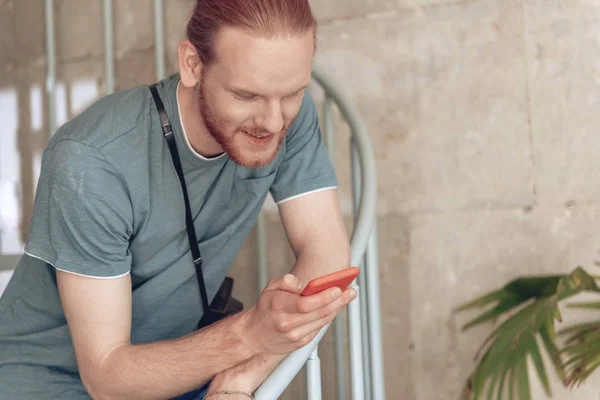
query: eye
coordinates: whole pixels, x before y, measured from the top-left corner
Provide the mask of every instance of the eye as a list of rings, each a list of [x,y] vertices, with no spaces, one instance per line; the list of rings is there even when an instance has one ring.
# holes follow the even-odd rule
[[[290,94],[284,97],[284,99],[291,99],[296,97],[303,91],[297,91],[297,92]]]
[[[256,95],[249,93],[238,93],[234,92],[234,96],[240,100],[245,101],[250,101],[256,99],[257,97]]]

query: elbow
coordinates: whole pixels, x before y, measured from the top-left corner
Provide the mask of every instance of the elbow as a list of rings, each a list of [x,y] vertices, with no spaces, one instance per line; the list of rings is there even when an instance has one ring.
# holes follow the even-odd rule
[[[107,395],[106,390],[103,386],[99,377],[92,372],[89,372],[84,374],[82,372],[81,377],[83,385],[87,393],[93,400],[107,399],[111,397]]]
[[[114,386],[109,384],[98,377],[93,377],[82,375],[82,382],[85,389],[90,398],[94,400],[107,400],[105,399],[117,400],[126,399]]]
[[[114,350],[101,361],[80,369],[80,374],[83,385],[88,394],[92,399],[97,400],[111,399],[118,400],[126,398],[122,392],[123,388],[115,378],[122,376],[118,371],[119,367],[114,361],[117,361],[113,358]]]

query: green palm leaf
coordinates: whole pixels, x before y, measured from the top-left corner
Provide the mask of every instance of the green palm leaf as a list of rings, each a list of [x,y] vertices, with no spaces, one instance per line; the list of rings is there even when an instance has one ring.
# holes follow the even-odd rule
[[[589,377],[600,364],[600,321],[594,323],[595,327],[591,327],[589,323],[572,327],[572,336],[568,339],[563,352],[566,356],[567,360],[565,363],[568,373],[565,383],[568,386],[573,387],[579,385]]]
[[[509,283],[500,289],[487,294],[480,297],[459,307],[456,311],[459,312],[478,307],[488,306],[493,303],[497,302],[496,306],[466,324],[462,329],[464,331],[474,326],[497,318],[510,310],[521,306],[527,301],[532,299],[551,296],[556,293],[559,282],[563,275],[539,277],[527,277],[514,280]]]
[[[504,392],[512,398],[516,395],[519,400],[529,400],[531,396],[527,364],[528,358],[532,361],[538,376],[547,395],[551,396],[549,379],[542,359],[539,342],[543,346],[549,357],[556,373],[565,381],[566,375],[560,352],[555,343],[556,336],[555,320],[561,321],[558,302],[586,290],[599,291],[592,277],[580,268],[576,268],[570,275],[562,276],[532,277],[517,279],[500,289],[480,297],[460,307],[458,311],[495,304],[492,309],[485,312],[465,325],[464,330],[489,320],[507,316],[503,322],[497,326],[484,342],[476,357],[482,356],[463,389],[461,396],[462,400],[501,399]]]
[[[565,365],[567,372],[567,376],[565,384],[570,387],[574,387],[579,385],[585,381],[595,370],[600,364],[600,321],[577,324],[561,331],[560,335],[568,335],[564,348],[562,352],[567,358]],[[570,307],[595,310],[600,309],[600,302],[581,302],[567,305]]]

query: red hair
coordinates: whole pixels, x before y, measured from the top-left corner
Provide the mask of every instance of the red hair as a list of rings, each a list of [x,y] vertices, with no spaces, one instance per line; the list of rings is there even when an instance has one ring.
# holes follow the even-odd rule
[[[312,29],[316,40],[317,22],[313,15],[308,0],[197,0],[193,13],[187,27],[187,37],[195,47],[203,64],[208,66],[214,59],[215,55],[213,50],[215,38],[222,26],[242,28],[266,38],[270,38],[280,34],[302,35]]]

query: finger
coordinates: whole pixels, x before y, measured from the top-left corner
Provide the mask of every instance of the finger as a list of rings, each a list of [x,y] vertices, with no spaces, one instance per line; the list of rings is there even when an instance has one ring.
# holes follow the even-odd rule
[[[342,309],[350,302],[356,298],[356,292],[353,288],[349,288],[341,294],[341,296],[336,300],[330,303],[311,312],[302,315],[296,322],[297,326],[310,324],[312,321],[316,321],[325,317],[332,313],[336,314]]]
[[[301,313],[310,313],[315,311],[332,303],[339,298],[342,293],[341,289],[338,287],[334,287],[322,291],[318,293],[308,296],[304,296],[298,299],[297,300],[297,308],[296,312]]]
[[[332,321],[343,309],[345,305],[339,306],[332,312],[328,314],[324,317],[303,325],[290,332],[291,337],[298,339],[295,341],[300,341],[302,346],[308,344],[321,329]]]
[[[288,314],[286,323],[284,324],[287,332],[291,332],[306,326],[310,325],[331,315],[335,316],[338,313],[351,301],[356,297],[356,291],[353,289],[348,289],[335,301],[310,313],[298,314]]]
[[[297,277],[292,274],[287,273],[283,278],[281,291],[282,290],[296,294],[300,293],[302,289],[302,285],[300,281]]]
[[[300,292],[302,288],[300,281],[292,274],[288,273],[282,277],[273,279],[270,281],[265,290],[279,290],[286,291],[292,293],[296,293],[296,294]]]

